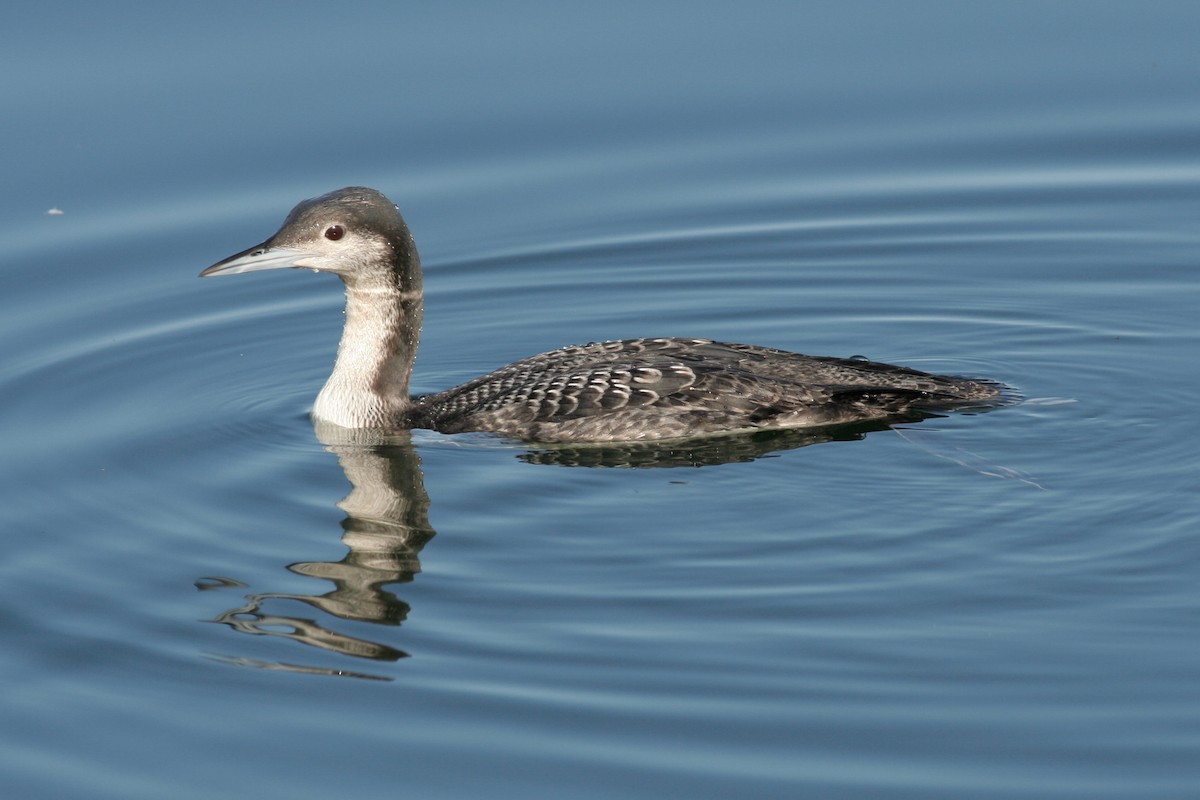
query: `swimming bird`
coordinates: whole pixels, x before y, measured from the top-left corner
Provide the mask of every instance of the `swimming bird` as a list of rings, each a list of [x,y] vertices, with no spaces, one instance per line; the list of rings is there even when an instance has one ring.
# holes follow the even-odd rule
[[[946,376],[861,359],[811,356],[765,347],[692,338],[642,338],[569,346],[526,358],[441,393],[410,397],[409,383],[422,321],[422,273],[415,241],[395,204],[377,190],[351,186],[297,204],[273,237],[202,270],[201,277],[284,268],[303,268],[336,274],[344,282],[346,298],[344,329],[332,372],[311,410],[316,420],[344,427],[395,430],[426,428],[447,433],[485,431],[525,440],[549,442],[624,442],[675,438],[752,429],[800,428],[914,416],[922,412],[984,406],[1000,397],[999,383]]]

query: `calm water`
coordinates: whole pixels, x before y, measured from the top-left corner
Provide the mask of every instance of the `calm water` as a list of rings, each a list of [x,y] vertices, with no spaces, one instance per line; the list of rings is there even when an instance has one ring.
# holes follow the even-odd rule
[[[0,793],[11,798],[513,797],[1186,798],[1200,793],[1200,467],[1194,430],[1200,297],[1200,5],[1059,2],[1003,4],[619,4],[588,12],[552,4],[406,11],[367,5],[15,8],[6,12],[0,94],[5,109],[0,383],[4,550],[0,565]],[[341,323],[338,281],[297,271],[199,282],[200,269],[269,235],[297,200],[349,184],[375,185],[401,204],[426,260],[426,327],[413,390],[436,391],[531,353],[573,342],[643,335],[706,336],[996,378],[1020,389],[1021,406],[824,440],[746,439],[667,450],[542,451],[480,435],[413,434],[374,448],[314,431],[306,412],[329,369]]]

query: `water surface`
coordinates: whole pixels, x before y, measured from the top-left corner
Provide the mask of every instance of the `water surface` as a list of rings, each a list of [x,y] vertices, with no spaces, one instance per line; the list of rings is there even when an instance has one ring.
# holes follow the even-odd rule
[[[402,10],[383,4],[275,8],[13,10],[3,35],[6,173],[1,367],[5,556],[0,564],[1,784],[9,797],[618,797],[1191,797],[1199,780],[1197,455],[1187,415],[1195,397],[1200,112],[1192,3],[1041,5],[742,4],[700,12],[680,4]],[[296,201],[351,183],[377,186],[401,205],[426,262],[425,327],[413,391],[436,391],[526,355],[568,343],[648,335],[703,336],[994,378],[1021,391],[1020,406],[826,437],[750,437],[653,450],[537,449],[487,436],[416,433],[371,446],[314,429],[306,414],[330,366],[341,323],[338,281],[297,271],[199,282],[200,269],[269,235]]]

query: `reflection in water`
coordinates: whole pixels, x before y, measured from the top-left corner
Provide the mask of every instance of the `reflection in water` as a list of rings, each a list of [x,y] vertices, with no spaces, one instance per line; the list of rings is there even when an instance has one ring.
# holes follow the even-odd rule
[[[316,436],[337,458],[353,489],[338,505],[346,514],[341,537],[349,552],[338,562],[300,562],[287,566],[292,573],[332,583],[333,589],[323,594],[259,593],[247,595],[245,604],[221,613],[214,620],[242,633],[283,638],[344,656],[380,661],[395,661],[409,654],[391,646],[333,630],[334,619],[398,627],[406,619],[410,606],[384,586],[411,581],[420,570],[419,553],[435,534],[428,521],[429,502],[424,486],[419,457],[408,432],[384,435],[317,424]],[[749,461],[779,452],[825,442],[859,440],[872,431],[891,429],[875,422],[815,430],[775,430],[715,436],[692,440],[664,441],[618,445],[540,446],[517,456],[527,463],[567,466],[644,468],[661,467],[694,467]],[[264,661],[240,656],[218,656],[222,663],[257,668],[388,680],[380,676],[332,668]],[[291,601],[325,614],[324,619],[267,612],[266,604]],[[196,582],[201,590],[244,589],[246,585],[231,578],[209,577]]]
[[[337,457],[353,489],[338,505],[345,513],[342,540],[349,552],[338,562],[302,562],[289,565],[290,572],[331,582],[334,588],[325,594],[264,593],[248,594],[245,605],[223,612],[213,620],[243,633],[284,638],[338,654],[381,661],[395,661],[408,655],[401,649],[333,631],[328,624],[309,617],[267,613],[264,606],[273,601],[296,601],[334,618],[396,626],[406,618],[410,606],[383,586],[409,582],[420,569],[419,552],[435,533],[428,523],[428,502],[418,457],[408,437],[390,437],[388,444],[363,440],[361,432],[356,440],[322,440]],[[345,671],[229,657],[219,660],[241,666],[346,675]],[[209,578],[197,585],[204,589],[244,586],[228,578]],[[355,673],[356,677],[377,677]],[[327,432],[318,428],[318,437]]]
[[[634,468],[697,467],[752,461],[778,452],[831,441],[861,440],[868,432],[890,429],[888,425],[873,421],[858,424],[816,429],[772,429],[683,440],[663,440],[614,444],[584,445],[543,445],[517,457],[529,463],[563,466]]]

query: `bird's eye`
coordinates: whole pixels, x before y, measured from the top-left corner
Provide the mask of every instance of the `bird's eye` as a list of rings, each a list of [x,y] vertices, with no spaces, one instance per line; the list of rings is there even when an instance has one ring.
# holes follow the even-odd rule
[[[345,232],[343,225],[333,225],[325,230],[324,235],[328,240],[335,241],[339,240],[344,236]]]

